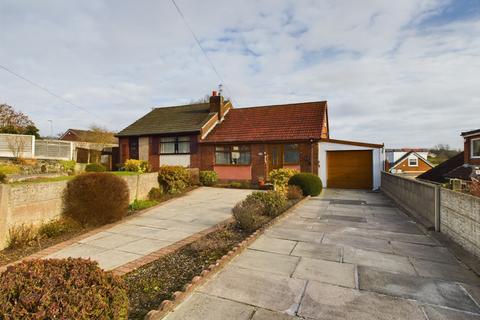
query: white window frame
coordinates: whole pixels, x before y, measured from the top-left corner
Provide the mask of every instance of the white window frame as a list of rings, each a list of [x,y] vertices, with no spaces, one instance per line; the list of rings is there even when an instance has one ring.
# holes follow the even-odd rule
[[[418,167],[419,163],[419,161],[418,157],[413,158],[412,156],[412,158],[408,158],[408,166],[411,167]],[[411,160],[415,161],[415,164],[411,164],[410,161],[413,161]]]
[[[480,155],[475,156],[473,152],[474,152],[474,147],[473,149],[474,141],[480,141],[480,138],[474,138],[476,139],[471,139],[470,146],[470,153],[471,153],[470,155],[472,159],[479,159],[480,157]]]

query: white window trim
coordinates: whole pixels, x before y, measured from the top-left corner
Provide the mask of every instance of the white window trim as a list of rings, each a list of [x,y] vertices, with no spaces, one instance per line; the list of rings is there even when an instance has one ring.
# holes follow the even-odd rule
[[[480,159],[480,155],[476,156],[474,156],[473,151],[474,153],[474,149],[473,147],[474,141],[480,141],[480,138],[473,138],[475,139],[471,139],[470,144],[470,155],[472,159]]]
[[[408,158],[408,162],[407,162],[409,167],[418,167],[419,165],[419,161],[418,157],[414,157],[416,158]],[[415,164],[413,165],[409,162],[412,160],[416,161],[415,162]]]

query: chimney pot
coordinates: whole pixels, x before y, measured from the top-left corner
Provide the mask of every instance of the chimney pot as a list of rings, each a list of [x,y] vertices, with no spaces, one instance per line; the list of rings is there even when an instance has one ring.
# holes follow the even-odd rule
[[[217,96],[217,91],[212,91],[212,96]]]

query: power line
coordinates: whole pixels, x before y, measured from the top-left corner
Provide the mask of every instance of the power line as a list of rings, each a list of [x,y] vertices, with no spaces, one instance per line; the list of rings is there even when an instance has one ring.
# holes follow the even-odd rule
[[[215,66],[205,50],[201,44],[201,43],[193,30],[188,23],[185,16],[184,15],[179,7],[175,1],[176,0],[171,0],[171,1],[175,7],[178,13],[181,17],[184,23],[190,32],[200,49],[203,53],[208,62],[213,70],[216,74],[223,85],[226,88],[230,95],[232,100],[236,104],[237,104],[233,96],[232,92],[225,82]]]
[[[108,120],[104,119],[93,113],[87,109],[81,106],[76,104],[69,100],[64,98],[57,94],[44,87],[25,77],[0,64],[0,68],[17,77],[23,80],[33,86],[66,103],[93,116],[98,119],[100,119],[106,122],[106,123],[110,123]]]

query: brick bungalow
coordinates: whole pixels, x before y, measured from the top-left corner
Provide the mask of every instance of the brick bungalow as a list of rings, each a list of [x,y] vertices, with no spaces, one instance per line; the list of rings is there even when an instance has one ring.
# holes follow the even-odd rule
[[[148,160],[154,170],[165,164],[199,168],[203,170],[215,170],[222,181],[247,180],[255,182],[267,178],[270,171],[276,168],[292,168],[300,171],[318,174],[326,185],[335,187],[365,188],[370,189],[379,187],[383,158],[383,145],[329,139],[328,103],[324,101],[241,108],[233,108],[232,103],[213,92],[208,103],[203,103],[171,107],[156,108],[117,134],[119,141],[121,163],[130,158]]]

